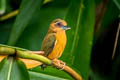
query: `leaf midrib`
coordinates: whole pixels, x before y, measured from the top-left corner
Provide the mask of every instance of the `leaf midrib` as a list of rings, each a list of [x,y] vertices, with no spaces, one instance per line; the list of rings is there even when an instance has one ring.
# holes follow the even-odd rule
[[[82,9],[83,1],[84,0],[81,0],[81,2],[79,10],[77,22],[75,32],[72,45],[70,53],[73,53],[74,51],[75,46],[77,38],[77,35],[79,27],[80,24],[79,24],[81,16],[82,12],[81,14],[83,7]]]
[[[12,71],[13,59],[11,59],[9,65],[8,71],[7,80],[10,80],[11,71]]]

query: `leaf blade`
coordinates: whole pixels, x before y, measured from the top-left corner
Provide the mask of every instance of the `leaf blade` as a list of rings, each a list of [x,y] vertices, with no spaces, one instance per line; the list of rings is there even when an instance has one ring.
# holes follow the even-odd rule
[[[1,80],[29,80],[29,76],[27,70],[22,62],[18,60],[13,59],[12,57],[7,57],[9,58],[5,58],[0,64],[0,74]]]
[[[9,38],[8,43],[10,45],[14,45],[18,39],[21,35],[24,30],[27,26],[27,25],[29,22],[33,14],[39,6],[40,5],[41,5],[43,0],[35,0],[37,1],[32,0],[26,1],[28,0],[23,0],[20,7],[20,12],[17,17],[14,24]]]
[[[69,11],[67,16],[66,17],[67,22],[68,20],[68,24],[72,26],[71,30],[68,34],[72,36],[68,36],[68,42],[67,49],[69,50],[65,50],[66,55],[64,55],[63,59],[67,62],[71,62],[69,63],[73,65],[72,66],[76,68],[81,75],[82,73],[83,79],[87,80],[88,79],[90,64],[90,57],[92,45],[93,35],[94,18],[95,14],[94,13],[94,8],[95,8],[94,4],[94,0],[93,0],[90,2],[87,0],[88,1],[83,0],[79,0],[79,3],[78,0],[75,1],[75,0],[74,0],[71,5],[71,9]],[[64,57],[70,57],[70,59],[67,58],[67,59]],[[73,14],[75,18],[72,17]],[[72,13],[73,11],[74,9],[74,13]]]

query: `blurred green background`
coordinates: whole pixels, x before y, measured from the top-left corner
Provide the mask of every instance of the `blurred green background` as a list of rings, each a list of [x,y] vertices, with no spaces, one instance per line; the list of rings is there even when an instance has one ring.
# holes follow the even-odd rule
[[[60,18],[66,20],[68,24],[71,28],[71,30],[67,31],[67,44],[64,52],[60,60],[64,61],[68,65],[71,67],[80,74],[83,78],[83,80],[120,80],[119,76],[120,70],[119,68],[120,64],[120,47],[119,49],[120,43],[120,39],[118,35],[118,41],[116,38],[117,31],[119,33],[120,20],[119,22],[120,15],[120,1],[118,0],[43,0],[0,0],[0,44],[4,44],[8,45],[15,46],[31,50],[40,50],[41,44],[44,37],[48,30],[50,22],[54,20],[55,19]],[[5,73],[1,71],[8,68],[4,66],[9,65],[10,61],[14,63],[12,67],[12,68],[16,67],[15,70],[19,70],[15,73],[22,76],[15,77],[21,80],[61,80],[63,79],[74,80],[74,79],[64,72],[53,68],[52,67],[48,67],[44,70],[41,69],[40,66],[37,67],[29,70],[29,74],[27,71],[21,72],[25,69],[22,68],[25,67],[22,62],[14,60],[12,61],[11,59],[7,61],[6,58],[5,60],[1,62],[0,68],[1,74],[0,72],[0,76],[4,74]],[[3,19],[1,18],[17,9],[18,9],[19,13],[15,16],[10,18]],[[115,49],[115,54],[114,59],[112,59],[113,51]],[[11,71],[11,77],[14,73],[14,69],[12,73]],[[11,80],[15,80],[17,79],[11,78],[9,79]],[[117,42],[117,46],[115,47],[115,42]],[[27,75],[28,78],[24,79]],[[25,75],[20,75],[22,74],[27,74]],[[21,79],[18,77],[23,77]],[[5,80],[7,79],[2,79]]]

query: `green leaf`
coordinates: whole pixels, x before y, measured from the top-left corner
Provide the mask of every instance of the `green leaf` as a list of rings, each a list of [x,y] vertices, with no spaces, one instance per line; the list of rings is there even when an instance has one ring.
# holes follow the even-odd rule
[[[73,2],[71,4],[71,8],[69,10],[67,15],[65,19],[67,20],[69,26],[70,24],[71,28],[71,32],[70,30],[67,35],[68,35],[68,42],[67,42],[68,44],[65,51],[66,53],[67,54],[63,56],[63,57],[66,62],[71,62],[72,66],[76,68],[78,71],[79,69],[80,74],[82,75],[83,79],[88,80],[90,64],[90,60],[92,44],[93,37],[94,23],[95,13],[94,15],[95,11],[94,13],[95,8],[94,4],[94,0],[88,1],[90,0],[73,0]],[[70,58],[72,59],[67,59]],[[73,12],[74,10],[74,14]]]
[[[8,21],[4,23],[0,23],[0,43],[5,44],[9,43],[8,42],[8,38],[11,30],[11,27],[13,23],[13,18],[12,20],[8,20]]]
[[[20,37],[16,44],[16,46],[22,47],[25,48],[32,50],[40,50],[41,44],[48,30],[48,28],[50,24],[50,22],[57,18],[62,18],[64,17],[66,13],[68,8],[67,9],[69,2],[66,0],[62,0],[58,1],[54,1],[49,4],[44,5],[35,13],[34,13],[32,18],[30,22]]]
[[[52,67],[49,67],[49,66],[43,70],[43,68],[42,70],[40,66],[37,67],[32,69],[30,69],[30,71],[34,71],[35,72],[49,75],[58,77],[67,79],[74,80],[73,78],[63,71]]]
[[[104,16],[102,21],[101,26],[95,37],[95,38],[99,38],[100,34],[104,31],[104,29],[108,28],[108,30],[110,26],[109,25],[117,19],[120,13],[120,11],[114,3],[113,0],[109,0],[111,1],[108,1],[107,8]],[[111,10],[112,8],[113,10]],[[113,8],[114,8],[115,9],[113,9]],[[114,14],[114,15],[113,16],[113,14]]]
[[[34,72],[29,71],[30,76],[30,80],[68,80],[66,79],[65,79],[53,76],[40,73]]]
[[[20,7],[20,11],[16,19],[11,32],[8,42],[9,45],[14,45],[18,39],[21,35],[24,30],[27,26],[27,25],[29,22],[33,14],[37,9],[38,8],[42,5],[42,1],[44,0],[39,0],[33,1],[35,0],[28,0],[30,1],[26,0],[23,0]]]
[[[120,0],[113,0],[116,5],[120,11]]]
[[[0,15],[4,14],[6,10],[6,0],[0,0]]]
[[[92,58],[91,63],[92,61],[91,65],[92,67],[91,69],[93,70],[91,70],[93,74],[92,77],[93,78],[96,80],[116,80],[115,78],[118,73],[118,67],[119,67],[117,63],[119,63],[118,61],[120,57],[118,56],[119,52],[119,50],[116,49],[116,53],[115,54],[117,59],[112,60],[112,57],[114,45],[115,41],[116,33],[118,25],[117,25],[119,21],[118,15],[120,14],[120,10],[117,7],[114,2],[114,0],[108,0],[106,11],[104,16],[99,30],[95,36],[93,48],[92,53]],[[117,46],[120,42],[119,40]],[[119,49],[119,46],[118,45],[118,49]],[[113,68],[113,73],[112,71]]]
[[[24,64],[22,64],[24,63],[20,61],[12,58],[13,57],[7,57],[9,58],[5,58],[0,64],[0,77],[1,79],[0,80],[29,80],[29,76],[26,68]]]

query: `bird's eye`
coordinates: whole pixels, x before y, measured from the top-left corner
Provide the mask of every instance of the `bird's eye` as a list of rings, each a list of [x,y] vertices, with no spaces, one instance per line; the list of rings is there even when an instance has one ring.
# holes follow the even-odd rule
[[[57,24],[56,22],[57,26],[62,26],[61,22],[57,22]]]

